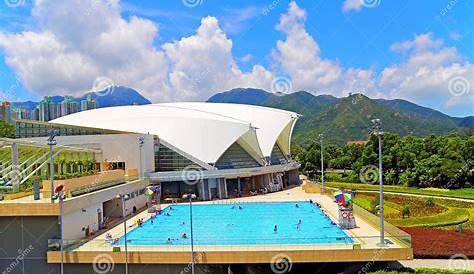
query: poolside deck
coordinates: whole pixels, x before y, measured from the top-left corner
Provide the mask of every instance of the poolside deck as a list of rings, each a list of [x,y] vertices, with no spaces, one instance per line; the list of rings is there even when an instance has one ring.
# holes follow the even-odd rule
[[[269,262],[268,258],[272,258],[276,254],[284,252],[295,262],[351,261],[358,261],[411,259],[413,250],[394,235],[385,235],[392,243],[382,248],[378,246],[380,231],[361,216],[355,215],[358,227],[344,231],[353,238],[354,243],[316,244],[282,244],[258,245],[194,246],[194,251],[202,255],[196,261],[204,263],[234,263],[245,262],[250,263]],[[284,191],[255,196],[217,201],[201,202],[223,204],[253,202],[272,202],[312,200],[321,204],[331,218],[337,223],[338,208],[335,202],[326,195],[306,193],[300,186]],[[167,245],[157,246],[144,246],[128,245],[129,261],[133,263],[186,263],[190,261],[189,254],[190,246]],[[96,255],[106,253],[113,257],[116,263],[124,262],[124,252],[112,252],[112,246],[105,241],[105,233],[71,251],[66,252],[65,258],[66,262],[74,263],[91,262]],[[152,215],[147,212],[143,212],[127,220],[127,231],[132,231],[136,226],[129,227],[129,224],[135,224],[137,220],[142,218],[146,220]],[[123,222],[108,231],[114,239],[124,235]],[[59,262],[59,252],[48,252],[48,262],[53,263]],[[166,208],[166,204],[161,207]]]

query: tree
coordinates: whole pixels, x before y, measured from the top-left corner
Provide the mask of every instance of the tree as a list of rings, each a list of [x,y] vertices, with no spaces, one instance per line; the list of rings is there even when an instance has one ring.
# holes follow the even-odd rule
[[[16,134],[16,131],[14,126],[5,122],[6,121],[0,121],[0,137],[9,138],[15,138]]]

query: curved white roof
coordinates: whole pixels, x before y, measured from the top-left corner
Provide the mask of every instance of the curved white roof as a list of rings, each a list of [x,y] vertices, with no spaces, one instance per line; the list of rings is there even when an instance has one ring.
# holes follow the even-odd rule
[[[273,146],[277,141],[285,153],[289,153],[289,144],[291,136],[291,130],[297,117],[297,113],[281,110],[256,106],[236,104],[210,103],[166,103],[136,106],[125,106],[102,108],[67,115],[51,121],[51,123],[112,130],[145,134],[149,133],[157,136],[168,144],[204,163],[215,163],[231,144],[237,141],[242,144],[244,148],[253,152],[257,157],[270,156]]]

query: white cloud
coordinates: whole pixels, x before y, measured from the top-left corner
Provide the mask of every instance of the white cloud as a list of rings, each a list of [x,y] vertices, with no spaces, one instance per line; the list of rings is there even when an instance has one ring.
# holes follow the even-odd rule
[[[154,101],[201,100],[207,99],[214,91],[243,86],[267,87],[271,82],[272,74],[261,66],[255,66],[251,72],[245,73],[238,68],[231,52],[232,42],[221,29],[216,18],[212,17],[203,18],[196,34],[164,45],[160,48],[155,48],[153,44],[158,32],[158,26],[150,20],[134,17],[127,20],[121,17],[119,4],[117,0],[102,1],[92,0],[49,1],[41,0],[36,2],[32,12],[42,29],[37,32],[25,32],[17,34],[0,34],[0,44],[5,50],[5,58],[8,65],[13,67],[27,88],[38,95],[53,94],[79,94],[90,89],[96,78],[100,76],[110,77],[116,85],[127,85],[135,88]]]
[[[100,76],[110,77],[117,84],[136,88],[153,101],[205,100],[215,92],[238,87],[251,87],[271,90],[271,84],[275,76],[287,76],[291,79],[293,91],[302,90],[339,96],[345,96],[349,92],[362,92],[373,97],[400,98],[412,100],[418,103],[437,102],[439,108],[446,109],[473,105],[474,65],[462,59],[455,48],[446,46],[431,33],[415,35],[412,39],[394,43],[390,49],[406,57],[402,62],[382,68],[380,74],[368,69],[344,68],[338,61],[322,58],[320,45],[305,29],[307,13],[294,2],[289,3],[287,12],[281,15],[276,30],[283,34],[284,38],[276,42],[271,70],[259,65],[254,66],[247,72],[240,69],[232,53],[233,41],[228,38],[215,17],[203,18],[195,34],[158,46],[154,45],[160,28],[152,21],[133,16],[128,19],[122,18],[118,0],[101,1],[93,0],[45,1],[37,0],[31,13],[39,23],[39,30],[13,34],[0,32],[0,45],[4,50],[6,63],[12,67],[25,86],[37,95],[56,94],[79,94],[91,88],[96,78]],[[357,4],[353,1],[347,8],[357,9]],[[252,55],[242,57],[241,62],[250,60]],[[461,79],[454,86],[453,79]]]
[[[345,0],[343,4],[342,10],[345,12],[347,12],[353,10],[359,11],[362,7],[362,0]]]
[[[350,91],[357,91],[366,90],[373,86],[372,79],[372,71],[354,68],[344,69],[337,62],[321,58],[320,53],[320,47],[313,37],[306,31],[304,24],[307,16],[306,11],[302,9],[294,2],[290,2],[288,12],[280,16],[280,21],[276,29],[286,35],[285,40],[281,40],[277,41],[277,50],[274,55],[282,70],[291,77],[294,90],[304,90],[313,91],[319,93],[328,93],[336,95],[346,95]]]
[[[464,61],[455,48],[451,47],[444,47],[442,40],[433,38],[431,33],[416,35],[414,39],[393,44],[391,48],[397,51],[404,50],[410,51],[410,54],[406,60],[399,64],[387,67],[381,72],[378,88],[391,98],[404,98],[418,103],[435,102],[439,104],[439,108],[443,110],[458,107],[472,107],[474,104],[474,97],[471,90],[474,82],[474,65],[468,62]],[[457,84],[456,79],[462,79]]]

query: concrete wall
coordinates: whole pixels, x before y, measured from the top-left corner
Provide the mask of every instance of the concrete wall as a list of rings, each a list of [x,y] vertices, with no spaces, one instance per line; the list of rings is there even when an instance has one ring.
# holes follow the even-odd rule
[[[58,233],[57,217],[28,217],[0,217],[0,273],[17,274],[44,273],[50,273],[52,274],[59,273],[59,267],[55,264],[48,264],[46,254],[48,247],[48,239],[57,237]]]
[[[110,208],[106,209],[102,208],[104,203],[111,200],[116,200],[116,203],[112,202],[106,204],[110,207],[117,207],[117,202],[120,209],[118,212],[118,216],[110,216],[113,217],[120,217],[122,213],[120,200],[114,198],[113,198],[101,200],[102,199],[89,199],[90,203],[95,200],[95,203],[84,205],[86,206],[79,208],[77,207],[73,210],[68,210],[63,216],[63,238],[66,240],[70,240],[83,238],[86,236],[83,228],[89,227],[89,231],[93,232],[99,230],[99,212],[101,216],[101,221],[104,221],[104,211],[109,212]],[[145,207],[147,200],[146,195],[140,193],[141,188],[125,193],[131,198],[125,202],[125,209],[126,215],[132,214],[134,205],[138,209]]]
[[[142,153],[142,164],[143,162],[145,172],[154,172],[154,160],[153,135],[129,134],[111,134],[109,135],[91,135],[69,136],[60,136],[56,137],[58,145],[66,145],[91,148],[102,150],[102,154],[101,159],[97,159],[98,161],[119,162],[126,162],[126,169],[138,169],[140,163],[138,139],[139,135],[145,137]],[[28,140],[35,141],[46,144],[47,137],[37,137],[35,138],[26,138],[23,140]]]
[[[98,216],[99,212],[102,220],[103,207],[102,209],[102,203],[96,203],[98,204],[93,204],[76,211],[63,215],[63,240],[71,240],[80,239],[85,237],[85,228],[89,227],[90,232],[99,230]]]

